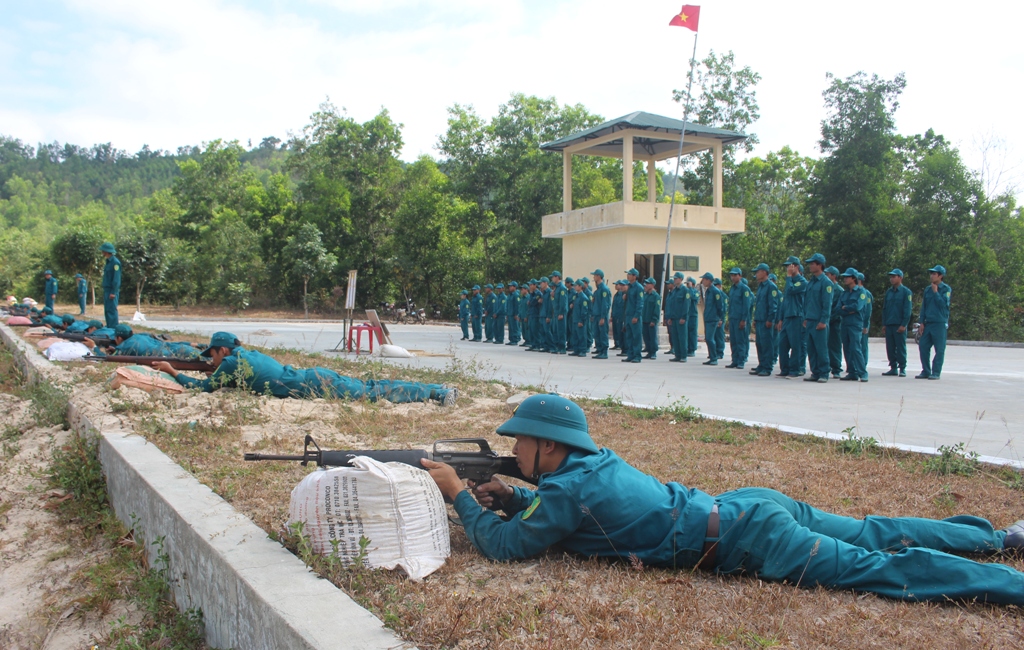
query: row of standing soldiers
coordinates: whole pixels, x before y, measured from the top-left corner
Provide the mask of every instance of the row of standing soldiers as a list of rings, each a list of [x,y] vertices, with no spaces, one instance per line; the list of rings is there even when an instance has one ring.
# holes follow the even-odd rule
[[[683,362],[696,355],[698,302],[704,300],[703,315],[708,358],[704,365],[716,365],[724,357],[726,328],[729,332],[732,360],[726,367],[743,369],[748,360],[751,328],[755,335],[758,363],[749,374],[770,377],[778,361],[780,377],[804,377],[810,360],[810,374],[804,380],[825,383],[830,376],[849,381],[867,381],[868,330],[874,299],[864,286],[864,275],[851,267],[844,273],[826,263],[824,256],[818,253],[805,261],[810,270],[806,278],[801,260],[793,255],[783,263],[786,275],[782,290],[766,263],[755,266],[756,292],[750,288],[740,268],[730,270],[731,288],[726,294],[719,279],[706,272],[700,279],[704,296],[693,278],[677,272],[665,295],[664,308],[653,277],[640,283],[637,269],[627,270],[627,280],[616,280],[610,289],[600,268],[592,272],[594,287],[588,278],[562,280],[560,272],[525,283],[491,284],[463,291],[459,311],[463,340],[522,346],[531,351],[585,357],[593,347],[595,359],[607,359],[609,349],[618,349],[623,362],[639,363],[642,358],[656,359],[659,348],[659,325],[667,326],[670,362]],[[951,290],[944,282],[945,268],[936,266],[928,270],[932,281],[924,293],[920,315],[922,372],[916,377],[938,379],[943,365]],[[912,291],[903,285],[903,271],[893,268],[883,305],[883,322],[889,366],[886,376],[905,376],[907,360],[906,338],[912,311]],[[609,328],[614,346],[609,348]],[[847,375],[842,376],[844,358]]]
[[[118,325],[118,304],[122,273],[121,262],[116,256],[116,250],[112,243],[104,242],[100,248],[101,253],[106,260],[102,277],[102,294],[104,305],[104,314],[107,327],[112,329]],[[34,316],[52,315],[59,288],[59,283],[52,270],[46,269],[44,273],[45,282],[44,291],[44,309],[33,309]],[[79,315],[85,315],[88,289],[88,282],[79,272],[75,276]]]

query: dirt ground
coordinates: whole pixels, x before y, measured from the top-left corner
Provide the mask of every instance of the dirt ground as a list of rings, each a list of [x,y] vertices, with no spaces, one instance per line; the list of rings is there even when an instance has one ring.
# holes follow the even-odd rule
[[[123,617],[128,623],[140,615],[124,601],[110,603],[103,611],[80,611],[82,572],[103,560],[106,551],[99,539],[93,544],[70,540],[53,508],[63,496],[63,492],[47,489],[47,478],[52,448],[63,444],[69,435],[62,426],[42,427],[33,426],[30,402],[0,391],[0,429],[6,432],[23,431],[20,436],[7,435],[0,465],[0,623],[0,647],[7,649],[82,650],[107,638],[113,624]]]
[[[404,637],[425,648],[787,647],[798,648],[1020,648],[1024,637],[1024,611],[975,603],[911,604],[868,595],[765,583],[753,577],[727,577],[581,559],[553,552],[528,561],[501,564],[482,559],[459,528],[452,527],[452,556],[443,568],[418,584],[399,573],[349,569],[322,572]],[[429,404],[354,403],[335,400],[281,400],[222,390],[212,394],[153,395],[134,389],[108,390],[109,368],[77,366],[76,398],[88,404],[91,417],[129,424],[272,535],[282,536],[291,489],[311,470],[294,463],[245,463],[244,451],[298,454],[304,434],[312,434],[324,448],[418,448],[445,437],[484,437],[500,452],[509,452],[512,442],[492,432],[512,411],[505,401],[515,390],[499,383],[461,379],[465,395],[452,410]],[[944,517],[966,513],[984,516],[1001,528],[1024,516],[1024,496],[1019,475],[984,467],[969,476],[928,472],[922,456],[786,435],[776,431],[692,418],[686,411],[641,411],[610,402],[584,402],[594,439],[662,481],[675,481],[713,493],[753,485],[778,489],[819,508],[858,518],[866,515]],[[285,363],[329,365],[354,376],[397,376],[401,369],[290,354]],[[410,375],[413,380],[457,379],[458,358],[449,371]],[[1024,560],[1004,557],[981,560],[1001,561],[1024,571]]]
[[[209,305],[184,305],[178,308],[168,305],[144,305],[142,311],[147,319],[204,317],[221,319],[229,318],[281,320],[291,320],[304,319],[305,315],[302,309],[290,309],[286,308],[272,309],[250,308],[238,313],[225,306]],[[79,309],[77,304],[66,304],[58,302],[54,307],[55,313],[60,314],[70,313],[78,318],[83,318],[103,320],[104,315],[102,302],[95,307],[87,303],[86,316],[78,317]],[[322,320],[339,321],[347,317],[347,312],[326,313],[309,312],[309,320]],[[119,314],[122,322],[130,322],[135,312],[135,306],[133,302],[119,304]],[[354,314],[356,319],[365,318],[365,314],[360,311]]]

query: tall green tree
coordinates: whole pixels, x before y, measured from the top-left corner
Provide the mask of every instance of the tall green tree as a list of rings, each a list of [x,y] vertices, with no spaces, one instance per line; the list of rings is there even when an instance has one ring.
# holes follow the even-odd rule
[[[136,309],[141,312],[141,299],[144,288],[148,280],[159,280],[164,268],[164,247],[162,239],[158,234],[151,231],[135,230],[130,230],[123,233],[117,238],[116,247],[118,251],[118,257],[122,261],[124,277],[135,285]]]
[[[83,274],[92,290],[93,305],[95,306],[95,280],[101,271],[101,263],[102,257],[99,252],[99,248],[102,243],[102,236],[94,230],[86,229],[68,229],[51,242],[50,251],[50,256],[65,277],[70,277],[77,273]]]
[[[303,223],[298,229],[295,235],[290,236],[284,249],[284,256],[291,261],[290,275],[302,281],[303,289],[303,306],[306,318],[308,318],[308,284],[311,277],[330,274],[337,265],[337,257],[333,254],[328,252],[323,243],[319,229],[313,223]]]

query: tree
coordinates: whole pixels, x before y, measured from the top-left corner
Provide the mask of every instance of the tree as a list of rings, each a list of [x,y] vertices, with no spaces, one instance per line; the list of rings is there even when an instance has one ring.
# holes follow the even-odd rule
[[[58,268],[66,277],[79,273],[85,277],[92,289],[93,301],[95,307],[95,278],[100,274],[102,257],[99,252],[99,248],[102,243],[102,236],[94,230],[76,229],[68,229],[51,242],[50,255]]]
[[[698,93],[693,103],[688,119],[701,125],[747,133],[747,140],[723,148],[723,171],[726,187],[730,181],[732,172],[735,167],[735,153],[736,147],[749,154],[759,142],[759,138],[749,130],[759,118],[759,107],[756,96],[756,86],[762,77],[749,66],[737,69],[734,54],[731,50],[720,57],[713,51],[694,68],[695,83]],[[713,153],[706,150],[695,157],[687,156],[684,160],[685,167],[681,179],[692,204],[711,205],[713,197]],[[673,100],[685,104],[686,95],[684,90],[673,90]]]
[[[129,230],[118,237],[116,247],[123,266],[123,272],[127,279],[135,284],[136,292],[136,310],[141,312],[141,297],[144,286],[149,279],[158,280],[163,270],[164,258],[164,249],[163,242],[159,235],[150,231],[136,230]]]
[[[296,234],[289,238],[284,250],[285,257],[291,261],[290,274],[294,277],[303,279],[303,305],[306,319],[308,317],[308,283],[311,277],[319,275],[327,275],[331,273],[337,264],[337,257],[327,251],[322,242],[320,230],[310,223],[305,223],[300,226]]]

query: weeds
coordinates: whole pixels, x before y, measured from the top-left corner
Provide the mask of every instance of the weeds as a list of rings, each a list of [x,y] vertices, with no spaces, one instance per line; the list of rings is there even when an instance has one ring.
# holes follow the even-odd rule
[[[78,522],[88,531],[99,525],[108,510],[105,480],[102,471],[98,456],[98,441],[76,433],[71,435],[65,444],[55,449],[52,456],[50,481],[53,486],[61,489],[73,499],[59,503],[58,512],[68,520]]]
[[[927,473],[942,475],[949,475],[972,476],[980,470],[980,463],[977,452],[966,452],[965,443],[961,442],[953,445],[945,445],[938,447],[939,455],[923,460],[921,464],[923,471]]]
[[[878,441],[873,437],[866,437],[856,436],[854,432],[857,428],[852,426],[842,430],[848,437],[844,440],[840,440],[833,443],[834,449],[840,454],[856,456],[865,456],[863,455],[875,456],[880,452],[881,448]]]

